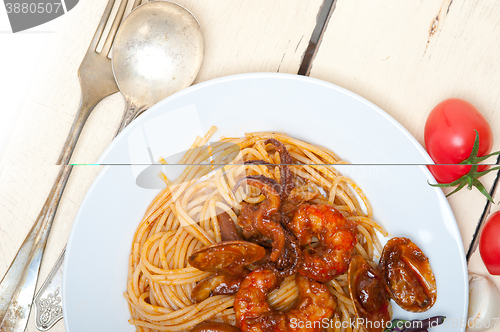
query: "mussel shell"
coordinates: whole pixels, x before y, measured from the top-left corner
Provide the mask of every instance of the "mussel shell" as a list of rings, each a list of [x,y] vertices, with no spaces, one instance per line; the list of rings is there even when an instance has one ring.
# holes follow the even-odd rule
[[[244,267],[253,263],[261,259],[266,253],[265,249],[261,246],[251,242],[245,241],[223,241],[210,246],[204,247],[194,252],[188,259],[188,263],[199,270],[211,272],[218,272],[222,271],[234,275],[243,276],[249,272],[245,271]]]
[[[241,283],[245,277],[230,275],[226,273],[220,273],[209,277],[202,280],[197,284],[193,290],[191,295],[191,299],[195,302],[199,303],[211,296],[216,295],[234,295],[238,290]]]
[[[350,296],[354,304],[354,307],[357,317],[360,318],[363,325],[368,332],[381,332],[391,320],[391,311],[390,299],[381,270],[378,266],[373,268],[362,256],[355,256],[350,263],[348,271],[348,283]]]
[[[436,281],[429,263],[429,260],[419,247],[407,238],[401,237],[396,237],[388,241],[384,248],[380,262],[387,285],[392,298],[399,306],[408,311],[415,312],[421,312],[426,311],[434,305],[437,297]]]

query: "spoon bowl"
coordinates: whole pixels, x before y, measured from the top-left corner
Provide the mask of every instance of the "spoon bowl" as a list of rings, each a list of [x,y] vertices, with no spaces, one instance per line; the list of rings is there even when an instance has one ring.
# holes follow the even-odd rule
[[[118,133],[135,118],[147,109],[163,99],[191,85],[195,79],[201,67],[204,54],[204,41],[201,28],[195,17],[185,8],[177,4],[165,1],[152,1],[137,7],[123,22],[117,34],[113,48],[112,65],[115,78],[126,103],[126,109],[118,130]]]

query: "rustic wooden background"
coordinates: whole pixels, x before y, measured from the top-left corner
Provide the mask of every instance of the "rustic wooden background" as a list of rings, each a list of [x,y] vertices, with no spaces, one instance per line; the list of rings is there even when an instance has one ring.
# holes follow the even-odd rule
[[[430,110],[443,99],[455,96],[470,101],[483,113],[497,135],[494,150],[500,150],[500,59],[500,6],[497,0],[468,1],[464,0],[423,0],[419,1],[381,0],[335,0],[331,6],[328,0],[265,0],[243,1],[221,0],[179,0],[178,3],[186,7],[198,18],[205,35],[206,50],[204,64],[195,84],[226,75],[253,72],[276,72],[296,74],[300,71],[310,76],[330,82],[353,91],[382,108],[411,132],[423,146],[424,123]],[[0,187],[0,277],[4,274],[35,219],[51,187],[59,167],[55,164],[78,107],[80,96],[79,82],[76,73],[106,4],[106,0],[86,0],[58,20],[38,67],[9,142],[1,160]],[[65,244],[75,215],[86,192],[101,166],[76,166],[64,194],[48,242],[40,273],[39,286],[47,276]],[[116,93],[100,103],[89,118],[72,159],[73,163],[94,163],[111,141],[124,107],[121,95]],[[449,198],[460,229],[466,252],[477,222],[487,201],[478,191],[463,191]],[[471,271],[488,276],[477,251],[468,265]],[[490,174],[482,180],[489,190],[495,174]],[[57,332],[66,330],[60,321],[51,331]],[[36,331],[31,317],[27,331]],[[491,279],[500,287],[500,276]],[[326,23],[322,21],[321,13],[327,14]],[[500,193],[496,193],[495,202],[500,201]],[[498,205],[493,205],[492,212],[500,209]],[[319,42],[314,40],[319,31]]]

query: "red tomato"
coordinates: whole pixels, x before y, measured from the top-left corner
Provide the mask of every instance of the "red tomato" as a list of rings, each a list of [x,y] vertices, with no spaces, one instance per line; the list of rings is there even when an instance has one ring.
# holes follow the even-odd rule
[[[500,275],[500,211],[498,211],[489,216],[484,226],[480,235],[479,244],[479,248],[481,257],[484,263],[490,274],[495,275]]]
[[[426,148],[433,161],[437,164],[458,164],[468,158],[471,153],[475,139],[476,134],[474,130],[477,130],[479,135],[479,147],[478,156],[484,156],[491,152],[493,144],[493,134],[491,128],[486,120],[473,105],[466,101],[456,98],[452,98],[443,101],[436,106],[430,113],[425,124],[424,137]],[[456,180],[469,172],[471,166],[460,165],[456,166],[439,166],[433,165],[428,167],[438,183],[448,183]],[[488,166],[480,166],[478,171],[486,170]]]

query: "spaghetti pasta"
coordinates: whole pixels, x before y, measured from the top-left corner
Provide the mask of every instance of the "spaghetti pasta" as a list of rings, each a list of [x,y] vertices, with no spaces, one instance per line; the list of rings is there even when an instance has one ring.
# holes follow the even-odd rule
[[[220,321],[235,325],[234,295],[215,295],[197,304],[190,299],[196,283],[212,274],[187,265],[188,257],[197,249],[221,241],[221,231],[217,217],[218,213],[227,212],[232,221],[236,224],[242,201],[253,204],[261,202],[265,198],[256,188],[250,187],[233,190],[239,180],[248,175],[262,175],[279,181],[281,176],[277,166],[273,172],[264,164],[243,164],[249,160],[261,160],[271,164],[279,164],[282,158],[273,146],[263,144],[269,138],[277,139],[285,145],[294,162],[289,166],[296,184],[300,189],[312,194],[310,204],[329,204],[339,210],[347,219],[356,224],[358,229],[356,251],[374,265],[382,250],[377,233],[387,236],[387,232],[372,219],[372,208],[360,188],[349,178],[340,174],[332,165],[346,163],[329,150],[293,138],[281,133],[265,132],[251,133],[241,138],[226,138],[214,144],[206,145],[216,128],[212,127],[205,137],[198,137],[192,147],[180,162],[188,165],[178,179],[172,180],[161,174],[166,186],[151,203],[135,233],[130,256],[127,290],[124,295],[129,304],[132,318],[129,322],[135,325],[138,331],[184,331],[205,320]],[[326,284],[337,301],[337,309],[332,322],[340,322],[355,319],[354,306],[350,298],[347,282],[347,273],[343,273]],[[269,293],[268,300],[273,308],[283,310],[291,308],[297,298],[297,289],[292,275],[285,279],[280,288]],[[330,331],[351,331],[349,325],[331,323]]]

